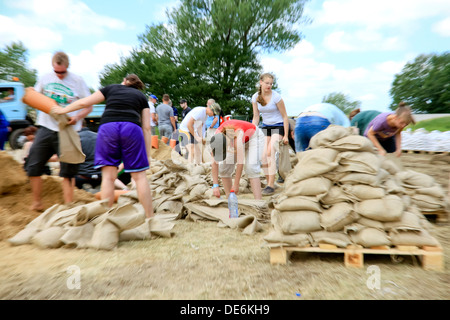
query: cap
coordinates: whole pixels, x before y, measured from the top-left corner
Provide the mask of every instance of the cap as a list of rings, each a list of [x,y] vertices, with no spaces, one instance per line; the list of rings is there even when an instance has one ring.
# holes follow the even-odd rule
[[[149,96],[149,97],[154,99],[158,101],[158,98],[156,96],[152,94],[152,95]]]
[[[180,102],[180,104],[186,103],[188,101],[185,99],[181,99]]]
[[[216,115],[220,115],[221,111],[221,108],[219,104],[217,103],[213,103],[213,104],[209,106],[213,112],[215,116]]]

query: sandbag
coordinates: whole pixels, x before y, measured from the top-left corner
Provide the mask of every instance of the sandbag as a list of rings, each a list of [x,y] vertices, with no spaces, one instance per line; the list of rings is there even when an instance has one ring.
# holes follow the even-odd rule
[[[386,231],[420,231],[422,228],[420,221],[420,218],[416,214],[406,211],[402,214],[400,221],[388,222],[384,222],[384,227]]]
[[[343,193],[354,199],[358,200],[356,201],[361,201],[369,199],[378,199],[383,198],[386,194],[385,190],[380,187],[373,187],[368,185],[360,184],[353,185],[341,185],[341,190],[342,188]]]
[[[337,247],[344,248],[351,244],[351,240],[348,235],[342,232],[331,232],[325,231],[321,231],[311,232],[310,234],[312,238],[312,245],[315,247],[319,246],[320,243],[336,245]]]
[[[84,224],[76,226],[71,227],[67,227],[67,231],[64,234],[59,240],[64,244],[64,247],[73,248],[88,248],[89,243],[93,235],[95,227],[93,223],[89,222]]]
[[[402,214],[404,209],[404,204],[401,198],[395,195],[389,195],[382,199],[371,199],[362,201],[358,203],[355,203],[354,208],[357,213],[367,218],[379,221],[396,221],[400,220]]]
[[[380,168],[381,164],[380,158],[375,154],[371,152],[361,152],[345,151],[339,153],[336,158],[336,161],[340,164],[336,169],[337,172],[355,172],[371,174],[377,174]]]
[[[303,180],[295,182],[294,183],[290,176],[285,179],[284,189],[284,193],[289,197],[298,196],[300,195],[305,196],[313,196],[324,195],[328,192],[331,187],[332,183],[330,180],[325,178],[321,176],[310,178]]]
[[[278,246],[289,245],[303,247],[307,246],[311,244],[311,237],[309,234],[303,233],[287,235],[282,233],[283,232],[271,228],[268,233],[268,234],[264,236],[264,240],[270,244],[268,245],[274,247]]]
[[[338,151],[331,149],[316,149],[312,150],[309,150],[302,152],[297,153],[298,159],[298,163],[291,172],[292,178],[294,182],[317,176],[333,170],[339,165],[335,160],[338,153]]]
[[[437,239],[430,235],[428,231],[423,229],[420,231],[397,231],[399,232],[393,231],[389,232],[389,236],[390,236],[392,244],[396,245],[400,245],[423,246],[439,246]]]
[[[348,151],[369,152],[374,152],[374,146],[372,142],[367,138],[363,136],[357,135],[351,135],[339,139],[329,144],[329,147],[339,151]]]
[[[357,232],[353,233],[351,231],[350,236],[353,242],[367,248],[378,246],[390,246],[391,242],[386,232],[382,231],[378,229],[367,227],[368,228],[363,228]]]
[[[310,144],[309,144],[312,149],[323,148],[327,148],[331,146],[333,142],[348,136],[352,134],[352,129],[341,126],[331,124],[326,129],[319,132],[313,136],[310,140]]]
[[[403,187],[415,189],[416,188],[423,188],[432,187],[435,183],[435,182],[434,178],[428,175],[411,170],[406,170],[396,173],[396,177],[399,181]]]
[[[327,194],[320,199],[321,204],[322,204],[326,207],[328,207],[335,204],[345,202],[352,202],[356,200],[356,198],[352,196],[345,193],[342,188],[338,185],[333,185],[329,190]]]
[[[272,224],[276,230],[279,230],[286,234],[306,233],[321,230],[320,219],[318,212],[308,211],[284,211],[272,210]]]
[[[66,231],[62,227],[58,226],[54,226],[43,230],[34,235],[32,239],[32,243],[42,248],[58,248],[62,246],[63,242],[60,240]]]
[[[288,144],[284,144],[283,140],[279,141],[279,159],[278,172],[280,176],[285,180],[292,168],[289,151],[290,146]]]
[[[358,214],[356,214],[351,203],[342,202],[334,205],[329,209],[323,211],[323,212],[320,216],[320,224],[325,230],[330,232],[343,230],[344,226],[349,224],[353,222],[359,218]]]
[[[316,197],[312,196],[304,196],[288,197],[282,194],[272,203],[274,208],[280,211],[298,211],[302,210],[318,212],[319,213],[323,211]]]

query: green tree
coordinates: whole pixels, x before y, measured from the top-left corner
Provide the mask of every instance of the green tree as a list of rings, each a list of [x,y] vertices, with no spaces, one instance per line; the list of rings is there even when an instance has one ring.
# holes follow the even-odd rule
[[[37,79],[37,70],[31,69],[27,66],[28,60],[28,55],[27,50],[24,46],[22,42],[17,43],[13,42],[11,45],[7,45],[4,49],[0,51],[0,80],[11,81],[12,77],[18,77],[20,80],[26,87],[34,85]]]
[[[327,95],[323,97],[322,102],[324,103],[328,103],[332,104],[336,106],[340,109],[346,114],[348,115],[351,111],[355,109],[360,108],[361,104],[361,102],[357,100],[351,102],[351,98],[347,95],[338,92],[334,92]]]
[[[100,81],[103,86],[117,80],[117,76],[135,71],[147,85],[148,91],[160,96],[165,93],[169,93],[175,103],[181,98],[187,99],[190,106],[205,105],[208,98],[214,98],[222,107],[225,113],[248,114],[252,113],[250,99],[256,88],[262,68],[258,55],[263,52],[282,51],[291,48],[301,40],[299,28],[302,18],[305,0],[182,0],[179,6],[167,13],[168,23],[148,26],[146,32],[139,36],[140,46],[133,51],[131,57],[122,60],[120,64],[109,66],[102,72]]]
[[[391,87],[390,94],[393,100],[390,109],[395,110],[400,102],[403,101],[410,106],[417,113],[450,113],[450,52],[446,52],[440,55],[436,54],[420,55],[412,62],[407,63],[399,74],[396,75]]]

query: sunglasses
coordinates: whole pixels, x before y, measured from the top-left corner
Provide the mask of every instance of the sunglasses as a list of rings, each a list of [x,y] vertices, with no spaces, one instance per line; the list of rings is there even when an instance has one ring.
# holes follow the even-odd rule
[[[67,69],[66,71],[58,71],[54,70],[55,73],[58,74],[66,74],[67,73]]]

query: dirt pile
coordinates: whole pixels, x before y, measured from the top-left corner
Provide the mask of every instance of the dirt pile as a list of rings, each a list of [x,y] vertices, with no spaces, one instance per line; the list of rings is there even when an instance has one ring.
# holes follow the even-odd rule
[[[21,164],[16,161],[13,157],[6,152],[0,152],[0,241],[8,238],[14,235],[25,227],[28,223],[42,213],[28,210],[32,202],[31,189],[26,175]],[[63,197],[60,177],[50,176],[43,176],[43,190],[42,197],[45,210],[55,204],[63,204]],[[74,198],[74,203],[82,204],[91,202],[96,200],[93,195],[83,190],[75,189]]]

